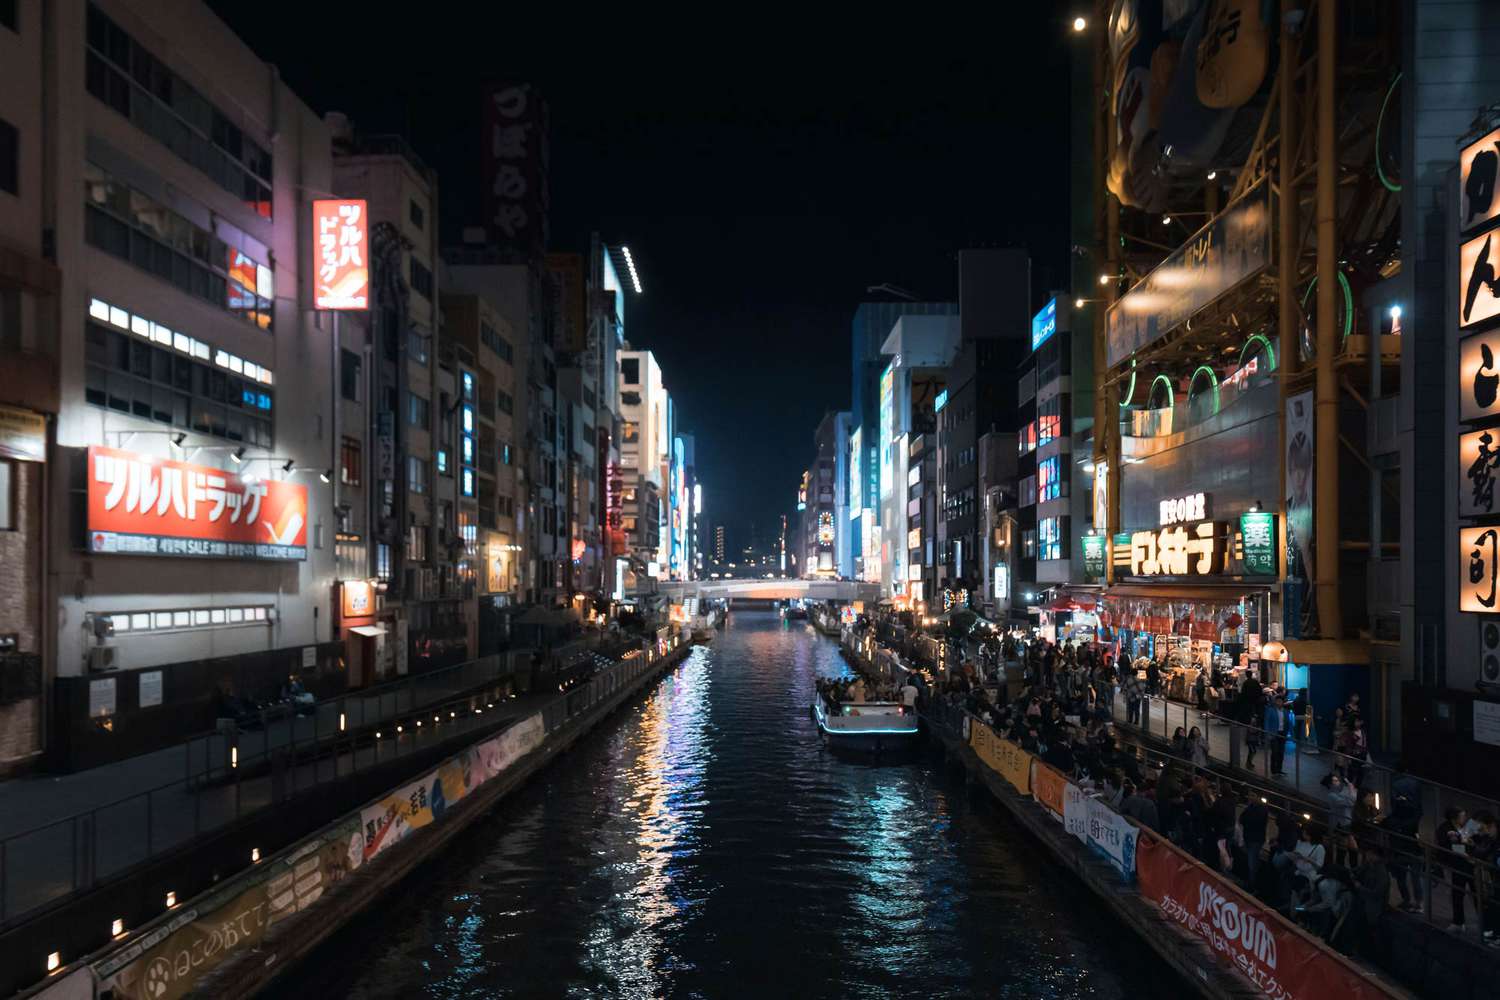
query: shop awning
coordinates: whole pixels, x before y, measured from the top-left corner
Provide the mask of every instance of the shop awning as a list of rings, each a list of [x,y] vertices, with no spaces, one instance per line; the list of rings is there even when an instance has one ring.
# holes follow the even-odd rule
[[[1365,665],[1369,663],[1369,643],[1364,640],[1303,640],[1287,639],[1268,643],[1262,647],[1262,658],[1302,665],[1336,664]],[[1285,656],[1280,656],[1280,651],[1274,648],[1279,645],[1285,649]],[[1274,654],[1270,656],[1264,655],[1267,650]]]
[[[372,637],[382,635],[387,633],[387,629],[379,625],[363,625],[350,627],[351,633],[363,636]]]
[[[1107,589],[1102,595],[1105,599],[1116,598],[1154,599],[1210,603],[1219,603],[1248,594],[1268,592],[1269,588],[1263,585],[1229,584],[1117,584]]]

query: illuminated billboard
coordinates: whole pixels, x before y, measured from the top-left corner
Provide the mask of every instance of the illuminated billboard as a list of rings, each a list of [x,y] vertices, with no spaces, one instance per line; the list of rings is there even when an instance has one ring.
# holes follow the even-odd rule
[[[893,484],[893,462],[892,445],[895,435],[894,365],[886,367],[880,379],[879,406],[879,478],[880,498],[891,496]]]
[[[283,481],[251,480],[221,469],[168,460],[107,447],[91,446],[88,450],[87,497],[87,548],[94,553],[269,560],[300,560],[306,558],[308,504],[306,487]]]
[[[1031,345],[1033,352],[1044,343],[1056,332],[1057,324],[1056,312],[1057,308],[1057,302],[1054,296],[1033,318],[1031,324]]]
[[[315,308],[322,310],[363,310],[368,308],[370,291],[369,236],[365,201],[361,199],[320,199],[313,202],[313,235],[316,248],[317,273],[315,282]]]
[[[856,428],[850,438],[849,483],[849,507],[851,519],[858,518],[863,506],[862,459],[862,428]]]

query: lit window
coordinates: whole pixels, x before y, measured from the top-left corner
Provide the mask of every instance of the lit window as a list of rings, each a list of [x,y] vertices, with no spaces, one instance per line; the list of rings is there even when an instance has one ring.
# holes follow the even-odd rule
[[[226,617],[224,609],[216,609],[211,609],[210,618],[211,624],[224,624]]]
[[[201,626],[209,624],[210,620],[210,613],[208,609],[196,609],[193,613],[195,626]]]
[[[104,620],[110,623],[116,632],[127,631],[130,629],[130,620],[128,615],[116,615],[114,616],[104,616]]]
[[[90,317],[103,322],[110,322],[110,308],[108,304],[98,299],[92,299],[90,302],[89,313]]]
[[[172,625],[172,612],[156,612],[154,615],[153,627],[159,629],[170,628]]]
[[[149,630],[152,626],[152,618],[150,613],[135,613],[130,616],[130,627],[134,630]]]
[[[244,621],[244,611],[240,608],[230,608],[228,611],[228,622],[232,624],[236,623],[240,623]]]
[[[173,619],[173,627],[190,627],[190,612],[185,610],[183,611],[175,611],[172,613]]]

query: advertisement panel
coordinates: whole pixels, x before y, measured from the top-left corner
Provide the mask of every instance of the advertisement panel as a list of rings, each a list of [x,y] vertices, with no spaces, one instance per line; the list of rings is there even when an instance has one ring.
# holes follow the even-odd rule
[[[894,365],[888,365],[881,376],[879,386],[879,494],[882,499],[891,496],[894,483],[894,457],[892,450],[895,433],[895,402]]]
[[[1054,297],[1037,313],[1033,317],[1031,323],[1031,347],[1033,352],[1049,339],[1055,332],[1057,328],[1057,301]]]
[[[1287,398],[1285,427],[1286,541],[1286,587],[1284,593],[1284,633],[1287,638],[1301,638],[1306,617],[1303,610],[1313,576],[1313,525],[1314,479],[1313,472],[1314,426],[1313,392],[1309,390]]]
[[[1496,276],[1496,263],[1500,256],[1500,249],[1493,246],[1495,233],[1491,231],[1461,245],[1459,252],[1460,263],[1459,286],[1460,329],[1476,326],[1500,316],[1500,282]]]
[[[281,921],[315,904],[326,890],[362,864],[364,843],[358,823],[352,817],[287,856],[268,861],[247,879],[235,879],[221,891],[202,897],[132,945],[93,967],[101,986],[123,1000],[175,1000],[196,990],[201,978],[219,965],[259,946],[267,931]]]
[[[1113,810],[1102,799],[1090,798],[1087,802],[1088,843],[1111,861],[1122,876],[1128,879],[1135,876],[1136,860],[1137,828]]]
[[[1496,129],[1464,147],[1459,154],[1460,179],[1459,188],[1459,228],[1461,232],[1482,226],[1500,214],[1500,198],[1496,198],[1500,169],[1500,129]]]
[[[370,289],[369,231],[366,201],[359,199],[319,199],[313,201],[313,242],[316,248],[317,273],[313,282],[315,308],[322,310],[363,310],[368,308]]]
[[[862,452],[863,427],[856,428],[850,437],[849,476],[849,508],[851,512],[851,519],[859,517],[863,507]]]
[[[1075,784],[1067,783],[1064,789],[1064,823],[1066,832],[1084,843],[1088,843],[1088,808],[1089,796]]]
[[[490,88],[483,99],[483,142],[481,160],[483,175],[483,223],[491,244],[518,256],[539,257],[547,242],[548,182],[548,113],[545,101],[530,84],[509,83]]]
[[[1231,206],[1188,240],[1109,308],[1106,319],[1107,365],[1111,368],[1188,320],[1193,314],[1261,271],[1269,263],[1270,235],[1269,213],[1264,191],[1257,191]]]
[[[1459,611],[1464,612],[1491,613],[1497,611],[1497,589],[1500,585],[1500,529],[1488,526],[1459,528]]]
[[[46,458],[46,418],[41,414],[23,409],[7,406],[0,406],[0,457],[21,461],[44,462]]]
[[[1279,571],[1277,544],[1276,515],[1265,511],[1249,511],[1240,516],[1240,528],[1243,573],[1248,576],[1275,576]]]
[[[1268,998],[1297,998],[1344,997],[1364,1000],[1391,995],[1285,920],[1154,834],[1142,834],[1136,855],[1140,891],[1164,916],[1207,941],[1220,963],[1242,974]]]
[[[1063,822],[1066,807],[1065,798],[1065,788],[1068,783],[1064,775],[1056,769],[1038,760],[1033,766],[1031,776],[1033,794],[1037,801],[1046,807],[1057,822]]]
[[[251,482],[224,470],[93,445],[88,450],[87,513],[88,549],[95,553],[272,560],[300,560],[306,558],[308,505],[306,488],[286,481],[255,480]]]

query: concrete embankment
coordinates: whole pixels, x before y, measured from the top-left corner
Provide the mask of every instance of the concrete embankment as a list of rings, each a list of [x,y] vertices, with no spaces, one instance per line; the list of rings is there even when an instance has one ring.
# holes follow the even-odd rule
[[[644,650],[602,672],[586,688],[571,692],[493,735],[465,747],[401,786],[392,788],[288,848],[255,863],[193,899],[182,901],[156,920],[60,973],[26,994],[56,1000],[110,996],[119,1000],[173,1000],[193,996],[222,998],[252,996],[443,849],[445,845],[625,703],[633,699],[689,655],[691,646],[683,639]]]

